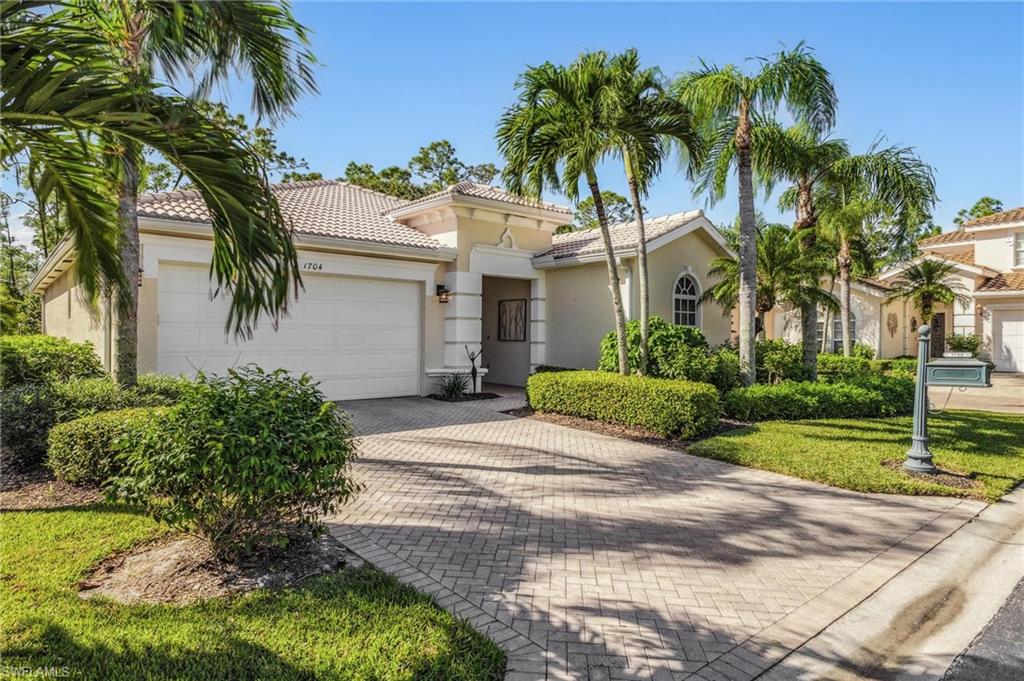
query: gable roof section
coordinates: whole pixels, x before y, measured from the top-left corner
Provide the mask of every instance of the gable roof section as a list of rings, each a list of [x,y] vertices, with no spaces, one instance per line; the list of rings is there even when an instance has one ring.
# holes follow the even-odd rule
[[[572,211],[567,207],[552,203],[540,201],[516,195],[494,186],[466,181],[448,186],[444,189],[414,200],[402,203],[400,208],[404,209],[416,207],[446,197],[454,197],[459,196],[480,199],[529,208],[545,210],[563,214],[568,217],[572,215]]]
[[[438,250],[441,243],[416,229],[392,220],[386,214],[408,201],[339,181],[317,180],[273,185],[272,191],[278,200],[283,214],[296,233],[364,242],[430,250]],[[138,204],[138,215],[143,217],[201,223],[210,223],[210,215],[199,193],[194,190],[141,194]]]
[[[970,242],[974,241],[974,235],[963,230],[955,230],[919,240],[918,245],[922,247],[935,246]]]
[[[1006,293],[1019,292],[1024,295],[1024,272],[1010,272],[1008,273],[1002,273],[985,281],[976,291],[976,293]]]
[[[1020,207],[965,222],[963,225],[965,229],[997,226],[1005,224],[1020,223],[1024,223],[1024,207]]]
[[[553,236],[552,248],[536,255],[534,259],[543,258],[559,261],[603,254],[604,248],[600,230],[595,228],[587,230],[578,230]],[[716,229],[705,219],[701,210],[666,215],[644,221],[646,241],[649,245],[681,228],[699,220],[715,241],[727,250],[723,239]],[[634,221],[616,224],[609,227],[613,250],[617,253],[634,249],[639,245],[638,223]]]

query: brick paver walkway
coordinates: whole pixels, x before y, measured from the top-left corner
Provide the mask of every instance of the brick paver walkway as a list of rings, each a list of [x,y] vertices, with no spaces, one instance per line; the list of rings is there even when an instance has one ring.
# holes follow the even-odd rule
[[[976,513],[982,504],[945,498],[919,498],[856,494],[769,473],[692,457],[646,445],[497,413],[486,402],[451,405],[430,400],[399,399],[346,403],[362,436],[362,454],[355,473],[367,488],[332,521],[332,531],[363,557],[429,594],[497,641],[509,653],[508,680],[653,678],[752,679],[866,596]]]

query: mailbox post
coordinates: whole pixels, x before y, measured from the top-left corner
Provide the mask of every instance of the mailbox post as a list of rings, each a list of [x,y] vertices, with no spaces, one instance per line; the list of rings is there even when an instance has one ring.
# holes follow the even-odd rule
[[[908,470],[921,473],[936,473],[937,469],[932,462],[932,455],[928,447],[927,412],[928,408],[927,385],[927,361],[929,354],[931,328],[927,325],[921,325],[918,330],[918,359],[915,389],[912,444],[906,455],[904,466]]]

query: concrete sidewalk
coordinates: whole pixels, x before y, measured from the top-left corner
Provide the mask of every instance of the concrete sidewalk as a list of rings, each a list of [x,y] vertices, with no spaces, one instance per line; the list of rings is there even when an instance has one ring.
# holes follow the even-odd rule
[[[1024,373],[996,373],[991,376],[992,388],[969,388],[929,387],[929,399],[934,408],[962,409],[1024,414]]]
[[[1024,487],[1019,487],[908,566],[876,592],[774,666],[761,678],[775,681],[869,679],[920,681],[941,679],[952,662],[990,622],[1024,576]],[[1015,654],[991,656],[984,679],[1024,678],[1024,649]]]

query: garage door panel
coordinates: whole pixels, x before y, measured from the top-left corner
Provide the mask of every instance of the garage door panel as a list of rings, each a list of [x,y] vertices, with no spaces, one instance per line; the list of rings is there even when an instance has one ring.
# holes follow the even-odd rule
[[[1024,309],[996,311],[993,315],[993,358],[997,370],[1020,372],[1024,371]]]
[[[418,394],[420,358],[420,286],[416,283],[371,280],[318,275],[304,277],[305,289],[275,330],[267,319],[261,322],[251,339],[241,341],[225,333],[224,324],[229,307],[227,299],[210,299],[207,268],[163,263],[159,279],[159,338],[158,365],[161,372],[191,374],[198,370],[222,375],[228,368],[254,363],[266,369],[284,368],[295,373],[309,372],[331,400]]]

